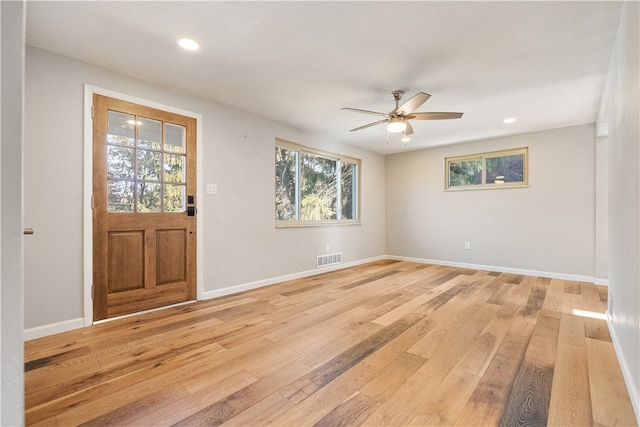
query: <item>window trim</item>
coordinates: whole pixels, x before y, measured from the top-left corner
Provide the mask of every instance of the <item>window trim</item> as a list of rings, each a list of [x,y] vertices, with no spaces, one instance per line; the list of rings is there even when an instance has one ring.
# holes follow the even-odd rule
[[[519,148],[487,152],[458,156],[444,157],[444,191],[455,191],[478,190],[505,188],[525,188],[529,186],[528,161],[528,147],[523,147]],[[523,181],[516,182],[494,183],[486,183],[486,159],[491,158],[502,157],[523,154]],[[473,160],[479,158],[482,162],[482,173],[481,184],[474,185],[454,186],[450,186],[449,173],[450,169],[449,166],[450,162],[455,161]]]
[[[296,209],[298,210],[301,202],[300,195],[300,158],[303,153],[324,157],[325,158],[355,165],[354,179],[357,181],[354,190],[356,194],[354,199],[356,203],[354,215],[354,219],[316,220],[281,220],[275,219],[276,228],[293,228],[322,226],[341,225],[356,225],[361,224],[361,181],[362,161],[356,158],[320,150],[278,138],[276,138],[274,149],[278,147],[296,151],[299,153],[297,157],[296,178]],[[341,178],[339,175],[336,180],[337,189],[337,200],[341,202]],[[341,211],[338,209],[338,216],[341,217]],[[335,170],[339,170],[338,164]],[[276,207],[274,203],[274,213]]]

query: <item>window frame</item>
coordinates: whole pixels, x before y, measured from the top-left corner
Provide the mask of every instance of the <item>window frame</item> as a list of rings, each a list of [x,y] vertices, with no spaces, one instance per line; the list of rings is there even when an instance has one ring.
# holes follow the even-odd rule
[[[519,148],[487,152],[458,156],[444,157],[444,191],[454,191],[477,190],[504,188],[524,188],[529,186],[528,147],[523,147]],[[491,183],[486,183],[486,160],[492,158],[513,156],[514,155],[523,155],[523,180],[515,182]],[[481,183],[477,184],[454,186],[450,185],[450,162],[470,160],[481,160]]]
[[[341,225],[352,225],[361,224],[361,203],[360,198],[361,190],[361,160],[356,158],[329,152],[305,146],[278,138],[276,138],[274,149],[274,153],[277,148],[281,148],[297,152],[296,159],[296,169],[295,173],[296,181],[296,188],[295,207],[297,220],[280,220],[275,217],[276,228],[314,227],[318,226]],[[301,158],[303,154],[307,154],[327,159],[336,161],[336,213],[337,219],[319,220],[303,220],[299,219],[301,203],[301,189],[300,185],[301,181],[300,170]],[[349,219],[342,218],[342,182],[340,172],[342,163],[354,164],[355,168],[353,176],[354,183],[353,186],[354,195],[353,200],[355,205],[353,209],[355,218]],[[277,203],[274,203],[274,215],[277,211]],[[276,202],[276,196],[274,192],[274,202]]]

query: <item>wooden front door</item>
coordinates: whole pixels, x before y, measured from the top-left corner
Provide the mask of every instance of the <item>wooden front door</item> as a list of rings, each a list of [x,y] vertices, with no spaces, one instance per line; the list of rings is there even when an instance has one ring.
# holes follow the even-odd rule
[[[94,94],[93,105],[93,288],[94,321],[196,299],[196,123],[196,119]]]

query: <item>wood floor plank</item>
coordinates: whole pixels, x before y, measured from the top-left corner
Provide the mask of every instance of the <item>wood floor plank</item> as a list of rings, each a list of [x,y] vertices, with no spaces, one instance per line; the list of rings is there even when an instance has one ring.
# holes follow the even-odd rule
[[[500,421],[500,425],[507,426],[534,425],[546,425],[547,423],[554,369],[559,325],[558,319],[541,316],[537,323],[522,362],[511,389],[504,413]]]
[[[481,378],[461,370],[453,369],[449,374],[429,395],[424,401],[420,407],[417,413],[409,423],[410,426],[453,426]]]
[[[151,426],[170,425],[178,422],[192,415],[209,407],[212,402],[217,402],[226,398],[230,395],[246,388],[258,381],[258,379],[245,371],[241,370],[229,374],[210,379],[207,386],[199,389],[184,396],[172,400],[172,405],[168,406],[159,401],[157,405],[149,405],[145,411],[138,411],[138,415],[130,417],[128,422],[132,425],[147,425]]]
[[[191,375],[198,375],[206,370],[221,348],[216,344],[209,346],[202,347],[174,358],[165,363],[150,365],[142,369],[91,386],[86,386],[73,393],[62,393],[39,405],[34,405],[29,401],[25,416],[27,424],[31,424],[49,417],[77,408],[86,409],[86,405],[100,398],[120,392],[125,389],[144,382],[146,387],[151,387],[151,381],[162,381],[168,377],[174,382]]]
[[[119,425],[154,426],[173,425],[284,426],[517,425],[541,423],[572,425],[634,425],[635,418],[605,321],[599,318],[607,306],[607,289],[587,283],[394,260],[382,260],[203,301],[106,322],[25,343],[25,419],[28,426]]]
[[[367,338],[360,343],[339,355],[288,386],[283,391],[283,395],[294,402],[298,403],[374,352],[392,340],[420,320],[421,316],[409,314],[390,325]]]
[[[430,376],[419,369],[415,374],[408,378],[406,382],[394,392],[392,396],[388,399],[368,417],[362,422],[361,426],[388,426],[407,425],[416,414],[422,404],[428,397],[431,392],[439,385],[441,381]]]
[[[624,382],[619,380],[622,376],[612,344],[599,340],[586,338],[590,391],[594,423],[605,426],[633,426],[638,425],[632,410],[630,399]]]
[[[508,333],[499,349],[493,358],[490,365],[478,384],[463,410],[455,425],[460,427],[471,426],[481,426],[498,425],[504,411],[508,396],[530,339],[518,334]]]
[[[374,411],[380,406],[380,402],[363,394],[357,392],[345,402],[337,407],[314,425],[314,427],[347,427],[360,424]]]
[[[565,343],[560,340],[558,346],[549,408],[548,425],[557,426],[587,426],[593,424],[591,401],[589,390],[589,378],[586,347],[583,338],[583,345],[576,345],[569,343]]]
[[[408,353],[404,353],[384,369],[373,379],[360,389],[360,392],[380,402],[384,402],[417,370],[424,364],[426,360],[419,356]]]
[[[259,380],[196,412],[180,421],[172,425],[177,426],[204,426],[219,425],[245,410],[251,406],[259,402],[271,394],[276,392],[302,374],[310,369],[301,363],[289,364],[288,370],[278,371],[259,379]]]

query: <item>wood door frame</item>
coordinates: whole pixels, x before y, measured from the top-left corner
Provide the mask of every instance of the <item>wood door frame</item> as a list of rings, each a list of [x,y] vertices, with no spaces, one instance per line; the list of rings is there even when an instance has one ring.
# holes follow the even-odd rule
[[[203,272],[203,209],[204,195],[202,181],[203,176],[202,163],[203,142],[202,135],[202,115],[196,113],[125,94],[87,84],[84,84],[83,166],[83,277],[84,327],[93,324],[93,297],[92,293],[93,277],[93,223],[92,202],[93,180],[93,120],[92,115],[93,95],[96,94],[119,99],[129,102],[194,118],[196,119],[196,181],[197,185],[196,192],[197,208],[200,209],[200,214],[196,216],[196,297],[198,301],[204,299]]]

